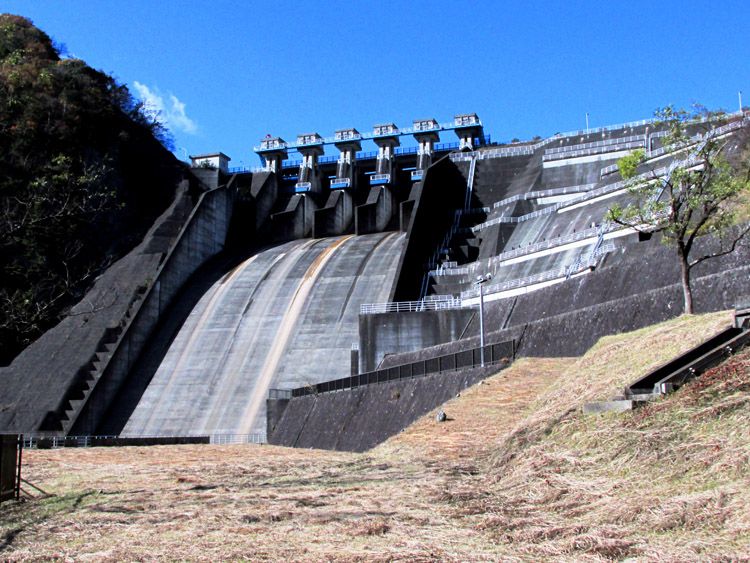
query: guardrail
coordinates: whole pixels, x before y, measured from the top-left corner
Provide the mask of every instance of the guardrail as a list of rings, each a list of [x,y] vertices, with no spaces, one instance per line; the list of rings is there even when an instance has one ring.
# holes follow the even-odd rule
[[[451,154],[449,158],[454,162],[468,161],[474,158],[481,160],[486,159],[530,155],[535,152],[535,145],[525,145],[517,147],[504,147],[485,150]]]
[[[419,312],[463,308],[461,299],[450,296],[444,296],[443,300],[435,296],[431,296],[431,298],[417,301],[379,303],[363,304],[360,307],[360,314],[364,315],[397,312]]]
[[[602,148],[625,143],[641,141],[645,141],[646,137],[643,133],[640,135],[634,135],[623,137],[616,137],[603,140],[549,148],[545,150],[544,155],[549,155],[595,148]]]
[[[375,174],[370,176],[370,185],[377,185],[386,184],[390,183],[391,179],[391,174]]]
[[[351,183],[351,179],[347,177],[342,178],[334,178],[331,182],[331,188],[333,189],[346,188],[350,187]]]
[[[580,185],[557,188],[546,190],[533,191],[515,195],[496,202],[492,205],[494,210],[505,205],[521,200],[535,199],[575,193],[580,193],[587,192],[594,188],[598,183],[589,183]]]
[[[750,123],[750,118],[745,116],[741,119],[726,124],[717,128],[710,130],[705,134],[699,134],[692,137],[687,145],[676,147],[663,147],[647,152],[645,162],[647,162],[671,153],[677,153],[685,149],[691,145],[707,139],[720,136],[740,128]],[[618,171],[618,166],[616,163],[600,169],[600,178]],[[660,137],[664,136],[668,133],[662,131],[653,133],[650,137]],[[739,112],[727,115],[730,116],[739,114]]]
[[[395,136],[403,136],[417,134],[425,132],[426,130],[412,127],[407,127],[383,134],[377,134],[374,130],[370,132],[360,134],[357,140],[369,140],[377,138]],[[457,129],[466,128],[467,124],[455,124],[453,121],[448,123],[440,123],[428,131],[448,131]],[[283,142],[269,150],[293,150],[299,147],[309,146],[307,144],[301,143]],[[322,137],[313,144],[334,144],[338,142],[342,142],[342,139],[338,139],[334,136]],[[482,127],[482,121],[478,119],[476,121],[467,125],[474,127]],[[264,149],[260,146],[253,146],[254,152],[264,152],[270,149]]]

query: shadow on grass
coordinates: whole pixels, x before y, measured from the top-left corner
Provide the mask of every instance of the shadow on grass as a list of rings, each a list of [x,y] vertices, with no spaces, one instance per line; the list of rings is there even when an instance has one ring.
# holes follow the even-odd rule
[[[11,521],[15,520],[20,516],[21,521],[19,525],[5,532],[0,539],[0,554],[12,547],[18,535],[29,529],[42,523],[54,516],[73,512],[81,505],[86,498],[96,494],[94,490],[74,495],[52,496],[36,501],[27,501],[19,503],[6,512],[0,515],[0,526],[6,518]]]

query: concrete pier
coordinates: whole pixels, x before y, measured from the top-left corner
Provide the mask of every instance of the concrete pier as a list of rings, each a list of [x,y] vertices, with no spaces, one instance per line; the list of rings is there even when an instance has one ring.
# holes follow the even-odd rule
[[[454,117],[455,132],[459,139],[459,150],[474,150],[474,139],[478,139],[481,145],[484,141],[483,126],[476,113],[471,114],[459,114]]]
[[[434,151],[434,144],[439,140],[439,136],[438,132],[440,127],[436,119],[427,119],[425,120],[415,120],[413,123],[414,137],[419,144],[416,168],[411,175],[412,181],[418,181],[422,179],[424,172],[432,163],[432,155]]]
[[[306,133],[298,136],[297,141],[298,149],[303,158],[299,169],[298,180],[295,187],[295,191],[299,193],[307,192],[318,193],[321,191],[321,186],[318,165],[318,158],[324,154],[323,139],[318,133]]]

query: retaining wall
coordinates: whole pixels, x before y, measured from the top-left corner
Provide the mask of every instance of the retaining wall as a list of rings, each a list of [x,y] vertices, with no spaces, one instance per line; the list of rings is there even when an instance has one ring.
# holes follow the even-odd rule
[[[417,419],[455,396],[464,389],[497,372],[508,364],[491,366],[425,376],[374,384],[347,390],[293,398],[288,401],[278,422],[268,429],[268,440],[271,444],[287,446],[361,452],[369,449],[401,431]],[[273,412],[276,406],[277,399],[268,399],[268,411]]]

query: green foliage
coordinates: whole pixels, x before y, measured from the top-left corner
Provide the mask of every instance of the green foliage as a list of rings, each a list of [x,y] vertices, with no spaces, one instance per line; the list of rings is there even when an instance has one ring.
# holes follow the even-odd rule
[[[682,270],[686,312],[693,312],[689,282],[689,270],[702,261],[732,252],[737,243],[748,231],[747,226],[734,231],[735,235],[728,241],[724,240],[731,228],[747,218],[744,211],[750,188],[750,160],[747,152],[732,166],[727,158],[727,140],[713,133],[718,118],[724,117],[721,112],[711,113],[700,107],[691,112],[668,106],[655,112],[658,120],[655,126],[666,133],[662,138],[663,146],[674,155],[676,162],[665,175],[657,175],[655,169],[648,169],[645,173],[636,174],[644,158],[643,151],[636,151],[617,162],[623,178],[629,180],[631,203],[624,207],[616,203],[608,210],[605,219],[641,231],[662,232],[664,242],[675,247]],[[690,257],[696,238],[708,234],[715,234],[722,244],[720,250],[696,257]]]
[[[637,167],[643,162],[645,154],[642,149],[638,149],[627,155],[619,159],[617,163],[620,174],[623,179],[631,179],[636,175]]]
[[[65,308],[75,302],[104,265],[117,258],[143,234],[144,226],[167,200],[142,177],[153,173],[151,164],[142,163],[140,172],[134,160],[157,150],[153,135],[164,137],[162,125],[150,121],[125,87],[76,59],[61,59],[50,38],[24,18],[5,14],[0,15],[0,190],[0,366],[9,360],[23,347],[56,322]]]

